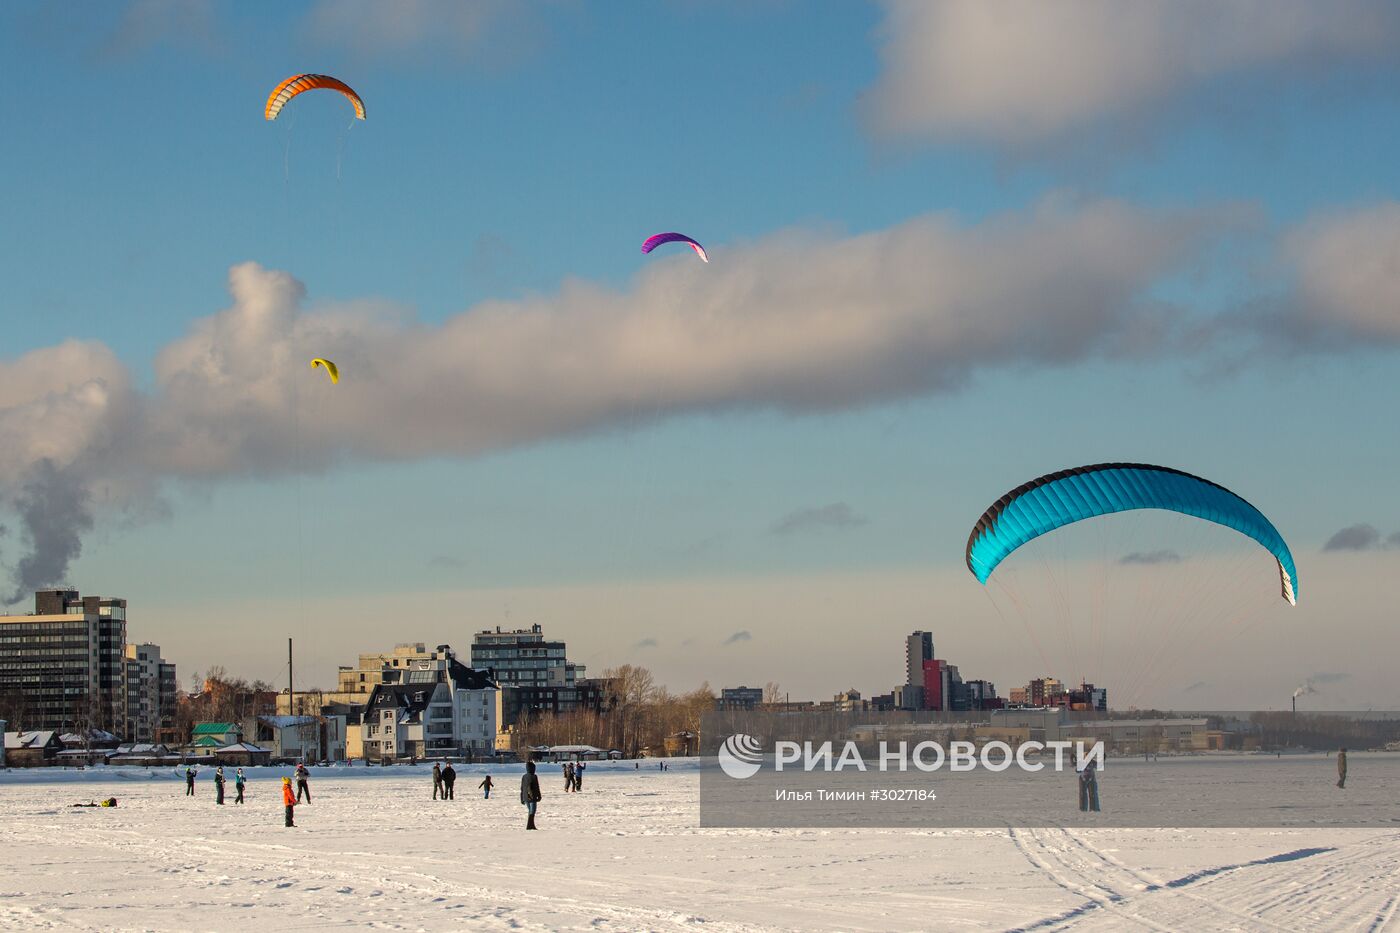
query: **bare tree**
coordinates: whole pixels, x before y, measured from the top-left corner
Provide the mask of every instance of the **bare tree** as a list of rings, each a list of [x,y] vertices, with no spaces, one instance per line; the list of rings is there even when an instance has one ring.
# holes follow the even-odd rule
[[[626,664],[604,671],[603,676],[612,686],[612,690],[617,702],[612,712],[617,724],[617,747],[629,756],[634,756],[643,744],[640,733],[646,706],[655,702],[659,692],[652,673],[645,668],[635,665]]]

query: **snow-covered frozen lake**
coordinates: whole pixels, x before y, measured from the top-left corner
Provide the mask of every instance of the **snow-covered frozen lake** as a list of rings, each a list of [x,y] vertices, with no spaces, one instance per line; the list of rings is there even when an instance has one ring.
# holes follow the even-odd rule
[[[590,765],[581,794],[564,795],[557,769],[543,767],[539,832],[527,833],[518,796],[519,767],[492,769],[500,782],[491,800],[482,800],[473,769],[459,771],[457,801],[433,801],[427,767],[313,769],[313,804],[298,808],[296,829],[282,827],[279,769],[254,769],[246,805],[216,807],[208,771],[201,776],[193,799],[170,771],[100,769],[79,773],[13,771],[0,774],[0,927],[17,929],[172,930],[371,928],[413,930],[465,929],[972,930],[1400,930],[1400,829],[1146,829],[774,830],[698,828],[698,777],[692,765],[665,772],[624,762]],[[1222,768],[1219,760],[1172,762],[1186,781],[1194,768]],[[117,795],[117,810],[74,808],[70,804]]]

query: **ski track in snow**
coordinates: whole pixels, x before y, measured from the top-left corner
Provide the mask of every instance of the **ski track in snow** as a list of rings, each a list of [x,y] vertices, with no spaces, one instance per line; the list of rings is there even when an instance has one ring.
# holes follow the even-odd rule
[[[0,874],[0,928],[17,930],[364,929],[389,930],[891,930],[1400,931],[1400,831],[1360,829],[924,829],[699,829],[697,775],[604,766],[590,771],[582,794],[562,795],[557,771],[542,770],[541,832],[525,833],[514,774],[502,773],[492,801],[478,797],[472,772],[462,771],[456,802],[433,801],[427,769],[399,768],[350,776],[318,768],[312,782],[315,803],[297,808],[297,829],[281,827],[280,783],[268,772],[249,782],[248,805],[216,807],[207,774],[200,778],[195,798],[169,777],[0,782],[0,839],[7,870]],[[113,795],[122,799],[117,810],[73,809],[70,804]]]

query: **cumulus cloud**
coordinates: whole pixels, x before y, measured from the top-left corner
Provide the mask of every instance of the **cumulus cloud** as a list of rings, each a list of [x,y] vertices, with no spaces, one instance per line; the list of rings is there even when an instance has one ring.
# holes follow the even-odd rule
[[[1372,550],[1378,548],[1381,542],[1381,535],[1373,525],[1362,523],[1344,528],[1335,533],[1323,546],[1323,551],[1357,551]]]
[[[1285,239],[1283,255],[1297,273],[1297,289],[1293,326],[1305,340],[1328,336],[1353,342],[1400,343],[1400,203],[1389,201],[1308,221]]]
[[[1400,11],[1383,0],[1344,0],[1323,6],[1308,0],[1174,0],[1168,3],[1136,0],[886,0],[880,27],[882,71],[864,103],[873,129],[882,136],[972,140],[1019,146],[1059,137],[1105,119],[1141,111],[1216,78],[1276,68],[1296,76],[1338,64],[1374,62],[1389,55],[1400,32]]]
[[[1151,565],[1182,562],[1182,556],[1177,552],[1169,549],[1146,552],[1132,552],[1120,558],[1119,563],[1125,565]]]
[[[727,646],[752,640],[751,634],[746,630],[741,630],[734,633],[724,640],[723,645]]]
[[[923,217],[881,232],[846,237],[787,231],[720,255],[709,267],[677,258],[653,264],[624,291],[574,279],[553,296],[479,305],[433,328],[384,307],[350,306],[302,313],[303,288],[290,276],[248,262],[229,274],[233,304],[160,353],[155,366],[158,390],[148,451],[157,470],[195,476],[290,469],[297,448],[304,468],[320,468],[343,457],[389,460],[477,453],[626,423],[639,415],[639,396],[650,413],[766,407],[789,411],[827,410],[962,387],[978,370],[1009,365],[1065,365],[1093,357],[1122,357],[1162,351],[1172,314],[1141,297],[1154,282],[1190,263],[1218,219],[1195,214],[1152,215],[1116,202],[1068,203],[1054,198],[1027,211],[963,228],[947,217]],[[304,370],[312,355],[336,359],[344,376],[334,389]],[[315,417],[296,419],[298,410],[315,410]]]
[[[1053,198],[969,226],[943,215],[919,217],[889,229],[850,236],[790,229],[731,250],[716,245],[710,266],[677,255],[650,264],[622,289],[570,279],[554,295],[481,303],[436,325],[421,324],[408,311],[378,301],[305,306],[305,289],[292,275],[246,262],[229,270],[230,306],[201,320],[156,355],[152,390],[138,393],[125,367],[102,345],[77,342],[36,350],[0,367],[0,497],[21,519],[29,553],[51,555],[24,565],[28,582],[43,575],[59,583],[75,548],[40,526],[39,492],[67,482],[84,516],[109,507],[142,511],[163,482],[325,471],[341,463],[459,457],[629,425],[642,416],[764,408],[792,413],[831,410],[960,389],[979,373],[1196,351],[1181,336],[1195,326],[1193,314],[1145,297],[1162,281],[1190,272],[1236,219],[1229,211],[1151,212],[1116,201]],[[851,526],[862,520],[843,502],[782,518],[774,530]],[[337,361],[343,377],[337,387],[306,365],[316,355]]]

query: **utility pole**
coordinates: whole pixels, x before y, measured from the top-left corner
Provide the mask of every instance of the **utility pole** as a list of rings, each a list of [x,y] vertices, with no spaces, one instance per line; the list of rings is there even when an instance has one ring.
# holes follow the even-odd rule
[[[295,715],[295,693],[293,675],[293,643],[292,638],[288,637],[288,667],[289,689],[289,715]]]

